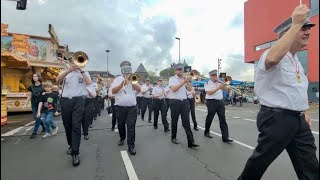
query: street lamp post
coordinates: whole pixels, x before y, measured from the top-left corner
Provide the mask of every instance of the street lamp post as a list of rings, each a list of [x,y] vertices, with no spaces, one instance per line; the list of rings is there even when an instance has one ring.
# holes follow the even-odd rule
[[[108,54],[110,51],[111,50],[106,50],[107,54],[107,85],[108,87],[109,75],[108,62]]]
[[[179,64],[180,62],[180,38],[176,37],[175,39],[179,40]]]

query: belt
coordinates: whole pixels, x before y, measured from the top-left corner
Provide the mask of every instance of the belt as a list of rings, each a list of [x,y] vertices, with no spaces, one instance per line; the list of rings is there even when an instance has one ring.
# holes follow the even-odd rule
[[[186,99],[170,99],[173,101],[184,101],[188,99]]]
[[[73,99],[86,98],[86,96],[76,96],[72,97],[62,97],[62,99],[71,99],[69,100]]]
[[[294,115],[299,116],[304,116],[304,111],[296,111],[285,109],[280,108],[270,107],[263,105],[261,105],[261,110],[265,110],[275,112],[283,112]]]
[[[124,108],[128,109],[126,108],[134,108],[132,107],[136,108],[136,106],[122,106],[116,105],[116,107]]]
[[[219,99],[205,99],[208,101],[222,101],[222,99],[218,100]]]

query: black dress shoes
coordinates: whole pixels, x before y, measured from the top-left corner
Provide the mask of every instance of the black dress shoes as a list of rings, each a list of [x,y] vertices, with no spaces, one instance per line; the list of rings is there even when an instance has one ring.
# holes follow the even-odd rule
[[[198,131],[200,130],[196,127],[194,127],[195,132],[196,131]]]
[[[70,155],[71,155],[72,151],[72,148],[70,146],[68,150],[67,149],[67,154]]]
[[[179,143],[176,138],[174,138],[170,141],[172,141],[172,143],[176,144],[180,144]]]
[[[154,129],[157,129],[157,126],[154,126]]]
[[[128,151],[130,155],[135,155],[136,153],[135,149],[133,148],[129,148]]]
[[[204,136],[209,138],[213,138],[209,133],[205,133]]]
[[[222,139],[222,141],[226,143],[230,143],[234,141],[233,140],[228,138],[229,139]]]
[[[124,144],[124,140],[120,139],[120,141],[118,143],[119,146],[122,146]]]
[[[168,128],[163,131],[165,132],[169,132],[171,130]]]
[[[150,120],[147,122],[152,123],[152,121]]]
[[[84,140],[89,140],[89,136],[88,135],[84,135]]]
[[[189,148],[199,147],[199,145],[194,143],[195,142],[189,142],[188,145]]]
[[[73,166],[78,166],[80,163],[80,159],[78,155],[73,155],[72,158]]]

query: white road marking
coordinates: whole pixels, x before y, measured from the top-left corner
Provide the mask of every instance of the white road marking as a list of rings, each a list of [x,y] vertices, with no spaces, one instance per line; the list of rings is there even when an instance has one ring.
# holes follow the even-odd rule
[[[123,161],[124,162],[128,177],[129,177],[129,180],[138,180],[138,178],[136,174],[132,164],[128,155],[127,151],[121,151],[121,154]]]
[[[236,140],[232,138],[230,138],[234,140],[234,142],[238,144],[248,148],[252,150],[255,148],[251,146]],[[210,130],[211,133],[220,137],[222,137],[222,135],[218,133],[211,131]],[[197,127],[203,130],[205,130],[205,128],[198,126]],[[192,123],[189,124],[194,125]]]
[[[28,131],[29,131],[34,127],[30,126],[32,127],[28,127],[22,135],[26,135]]]
[[[313,119],[311,119],[312,121],[319,122],[319,120]]]
[[[319,134],[319,132],[313,131],[311,132],[314,134],[320,135]]]
[[[241,117],[232,117],[236,119],[241,119]]]
[[[11,136],[17,133],[23,129],[25,127],[23,126],[21,127],[19,127],[8,132],[4,134],[1,134],[1,136]]]
[[[0,140],[3,141],[5,139],[3,138]]]
[[[256,122],[256,120],[245,118],[243,120],[254,122]]]
[[[35,121],[33,121],[29,123],[23,126],[25,126],[25,127],[35,123]]]

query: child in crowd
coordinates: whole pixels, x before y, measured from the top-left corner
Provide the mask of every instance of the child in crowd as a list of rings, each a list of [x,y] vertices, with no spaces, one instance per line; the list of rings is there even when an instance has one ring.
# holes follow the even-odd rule
[[[55,116],[59,116],[61,111],[60,99],[61,98],[58,98],[57,103],[57,108],[56,109]],[[60,93],[61,93],[60,90],[60,89],[57,85],[53,85],[52,88],[52,92],[56,93],[58,96],[59,97]]]
[[[45,127],[46,133],[43,137],[44,138],[51,137],[49,136],[56,135],[58,131],[58,127],[55,125],[54,120],[54,114],[56,111],[58,96],[56,93],[52,92],[52,83],[50,82],[44,82],[43,85],[45,92],[42,96],[38,106],[38,111],[37,115],[38,119],[40,117],[41,121],[43,121]],[[51,130],[50,128],[52,128],[52,132]]]

